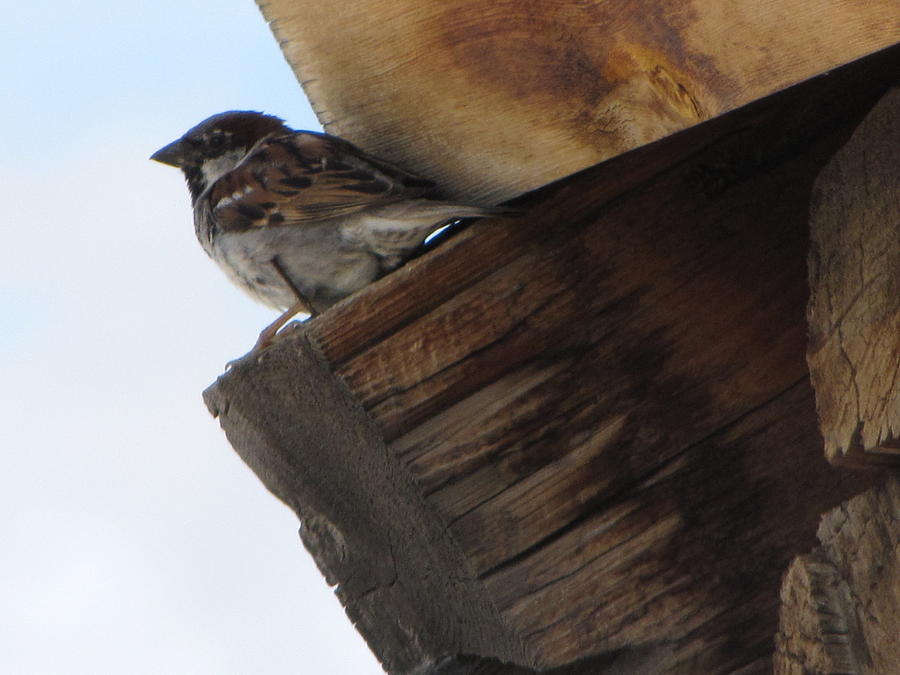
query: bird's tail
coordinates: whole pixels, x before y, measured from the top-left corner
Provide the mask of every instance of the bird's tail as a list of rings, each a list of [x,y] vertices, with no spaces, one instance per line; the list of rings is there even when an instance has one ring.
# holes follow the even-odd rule
[[[416,216],[423,216],[427,218],[433,218],[435,223],[446,223],[471,218],[504,217],[513,217],[522,215],[524,210],[506,206],[480,206],[468,204],[423,200],[418,200],[415,206]]]
[[[377,211],[370,213],[368,222],[369,228],[392,230],[402,229],[415,230],[423,228],[431,229],[460,220],[471,218],[483,218],[495,216],[506,216],[521,215],[521,210],[503,206],[479,206],[422,199],[399,202],[384,206]]]

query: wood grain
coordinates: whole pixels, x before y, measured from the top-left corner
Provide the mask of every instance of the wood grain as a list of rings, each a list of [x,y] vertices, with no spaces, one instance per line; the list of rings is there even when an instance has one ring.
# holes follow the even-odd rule
[[[780,627],[776,640],[775,675],[801,675],[806,673],[876,675],[896,672],[900,659],[900,643],[896,640],[900,630],[900,482],[894,474],[883,486],[856,497],[825,515],[817,535],[822,544],[812,553],[796,558],[786,576],[781,593],[782,601]]]
[[[895,0],[717,0],[583,0],[560,2],[553,0],[445,0],[441,2],[361,0],[326,3],[303,0],[257,0],[285,54],[327,130],[350,139],[367,150],[438,181],[454,195],[491,202],[502,201],[765,96],[900,41],[900,21]]]
[[[796,548],[810,545],[817,515],[868,480],[829,473],[823,462],[805,361],[807,207],[813,178],[884,85],[865,93],[867,77],[884,82],[884,65],[898,58],[895,50],[869,69],[812,84],[763,112],[752,107],[687,140],[679,136],[577,175],[536,195],[527,219],[480,222],[427,258],[311,322],[308,333],[375,422],[452,534],[507,621],[523,639],[537,667],[560,666],[594,652],[669,640],[668,672],[722,672],[768,659],[780,576]],[[672,158],[669,142],[686,153],[667,168],[652,161],[655,156]],[[640,167],[632,183],[605,178],[628,173],[623,167]]]
[[[811,210],[810,286],[812,290],[808,312],[810,327],[809,361],[828,458],[840,462],[900,462],[900,158],[900,86],[889,92],[867,117],[844,147],[833,158],[816,181]]]
[[[818,514],[873,484],[870,473],[837,471],[824,460],[806,361],[808,206],[813,179],[900,70],[900,47],[885,52],[569,177],[522,199],[523,218],[480,221],[428,254],[276,340],[272,348],[224,376],[206,395],[244,458],[304,521],[304,540],[375,651],[394,673],[554,672],[585,675],[607,665],[630,672],[691,673],[763,672],[770,668],[781,574],[795,555],[812,547]]]
[[[245,359],[203,393],[210,411],[217,416],[234,448],[269,489],[296,512],[302,523],[300,537],[345,608],[349,618],[373,648],[385,668],[392,673],[422,673],[423,664],[437,665],[460,654],[475,653],[515,662],[528,661],[519,640],[500,619],[498,611],[487,598],[456,543],[430,511],[407,474],[398,469],[373,424],[332,373],[300,329],[259,356]]]

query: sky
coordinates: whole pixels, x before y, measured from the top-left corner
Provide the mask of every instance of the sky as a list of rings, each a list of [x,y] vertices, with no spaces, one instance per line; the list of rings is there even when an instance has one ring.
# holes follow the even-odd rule
[[[280,115],[294,128],[319,128],[306,100],[253,0],[61,3],[35,0],[5,5],[0,44],[4,104],[1,108],[0,182],[5,199],[0,229],[0,339],[4,364],[0,381],[0,594],[0,672],[14,674],[182,674],[382,673],[299,541],[296,516],[269,494],[229,446],[200,396],[228,361],[245,353],[275,314],[241,294],[205,256],[194,237],[188,194],[179,171],[148,161],[150,154],[211,114],[230,109],[254,109]]]

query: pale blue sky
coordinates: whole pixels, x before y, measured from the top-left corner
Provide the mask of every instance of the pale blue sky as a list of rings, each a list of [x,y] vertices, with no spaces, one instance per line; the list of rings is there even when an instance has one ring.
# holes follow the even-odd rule
[[[15,674],[373,674],[381,671],[300,544],[295,515],[269,495],[232,451],[199,396],[229,360],[244,353],[273,314],[232,288],[194,241],[187,191],[178,171],[147,161],[152,152],[210,114],[232,108],[259,109],[285,117],[294,127],[314,127],[317,123],[253,0],[167,2],[6,3],[0,37],[4,105],[1,109],[0,183],[7,198],[0,226],[0,341],[5,363],[0,384],[0,543],[0,672]]]

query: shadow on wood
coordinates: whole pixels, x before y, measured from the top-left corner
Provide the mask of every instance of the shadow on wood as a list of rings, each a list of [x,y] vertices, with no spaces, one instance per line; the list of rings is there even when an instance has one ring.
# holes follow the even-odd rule
[[[390,673],[436,672],[450,664],[476,674],[493,665],[459,658],[491,658],[543,672],[592,657],[598,665],[618,653],[648,658],[654,672],[752,672],[770,669],[781,576],[793,556],[812,547],[818,514],[873,483],[871,474],[838,472],[825,463],[806,361],[807,207],[814,176],[899,71],[900,51],[895,48],[546,187],[521,201],[531,209],[525,218],[479,222],[435,250],[313,320],[286,331],[268,351],[236,366],[205,393],[234,447],[274,493],[299,513],[303,539],[369,644]]]

